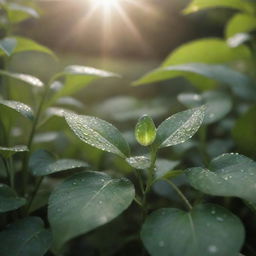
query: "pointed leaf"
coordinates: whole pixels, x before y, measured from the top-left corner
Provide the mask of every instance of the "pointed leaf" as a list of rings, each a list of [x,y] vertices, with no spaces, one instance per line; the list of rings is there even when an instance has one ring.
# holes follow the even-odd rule
[[[54,244],[56,249],[60,248],[64,243],[74,237],[88,232],[110,221],[122,213],[131,203],[134,197],[134,188],[130,181],[126,179],[113,179],[106,174],[97,172],[82,172],[69,178],[57,187],[50,197],[48,213],[49,220],[52,228],[54,239]]]
[[[148,217],[142,227],[141,236],[143,242],[150,255],[155,256],[193,256],[197,255],[208,256],[216,255],[217,256],[231,256],[238,255],[244,241],[245,233],[243,225],[237,217],[224,208],[217,205],[209,204],[204,205],[198,205],[189,212],[185,212],[181,210],[173,208],[166,208],[160,209],[154,212]]]
[[[0,75],[6,76],[14,79],[19,80],[23,82],[33,86],[40,87],[44,86],[43,82],[36,77],[27,74],[15,73],[9,71],[1,70],[0,71]]]
[[[255,5],[254,4],[244,0],[243,1],[239,0],[213,0],[215,1],[209,0],[193,0],[189,5],[183,12],[186,14],[187,14],[191,13],[210,8],[229,8],[251,13],[254,11],[255,7]]]
[[[21,5],[17,3],[11,3],[7,5],[6,6],[8,16],[8,20],[12,23],[18,23],[31,17],[35,18],[39,18],[39,16],[38,12],[34,9],[28,6]]]
[[[183,143],[194,135],[202,124],[204,116],[205,108],[204,106],[195,108],[180,112],[170,117],[161,123],[157,129],[157,135],[154,144],[155,147],[160,148],[167,147]]]
[[[19,208],[24,205],[25,205],[26,201],[24,198],[22,198],[18,197],[14,191],[11,188],[4,184],[0,184],[0,213],[2,213],[18,209]]]
[[[239,14],[233,16],[229,21],[226,27],[225,31],[226,37],[227,39],[239,33],[247,33],[252,31],[256,29],[256,18],[255,16],[243,13],[239,13]]]
[[[211,38],[209,39],[201,39],[190,42],[182,45],[173,51],[166,59],[163,63],[161,67],[167,67],[167,66],[184,64],[189,63],[197,63],[214,64],[225,63],[239,60],[240,59],[247,59],[251,57],[251,53],[249,49],[245,46],[241,46],[236,48],[231,48],[227,45],[225,40],[220,39],[216,38]]]
[[[201,80],[199,80],[199,84],[195,79],[194,75],[200,76],[204,77],[208,79],[212,79],[225,84],[229,85],[232,90],[237,94],[245,97],[249,97],[248,94],[255,93],[255,87],[252,80],[247,76],[226,66],[220,65],[212,65],[201,63],[187,63],[187,64],[175,66],[162,67],[152,71],[140,79],[134,82],[134,85],[140,85],[172,79],[173,78],[182,76],[192,81],[190,82],[200,89],[208,89],[203,86]],[[245,90],[245,92],[242,91]]]
[[[52,101],[54,101],[59,98],[64,96],[68,96],[73,94],[89,84],[93,81],[97,79],[104,78],[110,78],[117,77],[119,78],[120,76],[114,73],[103,70],[97,69],[91,67],[83,66],[74,65],[70,66],[67,66],[63,72],[56,75],[56,79],[59,78],[64,77],[65,81],[63,85],[61,86],[53,97]]]
[[[130,152],[129,146],[125,140],[122,136],[119,130],[111,124],[105,121],[95,117],[88,116],[78,115],[74,113],[70,113],[66,112],[65,114],[65,118],[68,124],[73,131],[81,140],[90,145],[99,149],[116,154],[122,157],[129,156]]]
[[[190,183],[194,188],[199,190],[207,194],[218,196],[223,196],[238,197],[249,201],[256,202],[256,162],[255,162],[249,158],[238,154],[230,153],[228,154],[224,154],[212,160],[210,164],[209,169],[198,167],[188,169],[187,174]]]
[[[25,117],[33,121],[34,117],[34,114],[32,109],[28,106],[23,103],[15,101],[5,100],[1,100],[0,98],[0,105],[2,105],[19,113]]]
[[[0,248],[0,256],[43,256],[47,252],[51,245],[52,236],[50,232],[44,228],[44,223],[40,218],[36,217],[27,217],[27,218],[19,220],[9,225],[6,230],[3,230],[0,234],[0,241],[1,239]]]
[[[1,147],[0,145],[0,153],[3,157],[8,158],[14,154],[20,152],[24,152],[28,151],[28,150],[27,146],[23,145],[16,145],[18,146],[8,147]]]
[[[83,167],[88,167],[88,164],[82,161],[71,159],[63,159],[55,160],[55,158],[48,152],[43,150],[39,150],[35,152],[34,152],[31,157],[29,163],[29,167],[33,175],[38,176],[43,176],[48,175],[59,172]]]
[[[16,41],[16,47],[13,47],[9,48],[9,56],[11,56],[18,53],[31,51],[34,52],[39,52],[43,53],[48,54],[54,58],[55,60],[56,58],[56,57],[52,51],[46,47],[37,43],[34,41],[30,39],[25,38],[15,36],[17,37],[7,37],[3,40],[8,41],[6,42]],[[1,56],[1,51],[0,54]]]

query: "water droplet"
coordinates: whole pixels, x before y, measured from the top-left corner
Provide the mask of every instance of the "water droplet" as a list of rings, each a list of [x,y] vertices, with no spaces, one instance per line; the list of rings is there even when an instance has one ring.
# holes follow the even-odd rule
[[[217,253],[218,249],[215,245],[211,245],[208,247],[208,251],[213,254],[216,253]]]
[[[159,241],[158,245],[159,243],[159,247],[164,247],[165,244],[164,241]]]

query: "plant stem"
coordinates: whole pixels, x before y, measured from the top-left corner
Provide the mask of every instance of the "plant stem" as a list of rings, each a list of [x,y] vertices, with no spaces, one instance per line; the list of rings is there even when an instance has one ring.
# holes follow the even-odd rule
[[[149,168],[148,169],[147,177],[147,181],[145,190],[143,194],[142,204],[143,212],[143,220],[144,220],[147,214],[148,210],[147,201],[147,197],[148,193],[150,190],[153,183],[154,177],[155,168],[156,156],[156,150],[152,147],[150,148],[151,160],[151,164]]]
[[[10,187],[14,188],[13,187],[12,181],[9,165],[7,159],[6,159],[3,157],[2,159],[5,167],[6,173],[9,183]]]
[[[44,177],[42,177],[44,176],[40,177],[38,181],[32,194],[27,206],[26,211],[26,215],[28,215],[29,211],[34,200],[37,194],[42,183]]]
[[[192,210],[193,207],[192,206],[186,197],[182,192],[172,181],[167,179],[162,179],[170,185],[172,186],[172,187],[177,193],[183,201],[187,207],[189,209],[187,210]]]
[[[206,143],[207,133],[207,127],[204,125],[200,127],[199,132],[199,137],[200,141],[199,148],[201,155],[201,156],[206,167],[208,166],[209,162],[209,157],[207,151]]]
[[[27,146],[29,151],[26,153],[23,161],[23,165],[22,169],[23,173],[23,187],[22,194],[25,195],[26,193],[26,188],[28,180],[28,165],[31,147],[32,147],[32,143],[36,132],[37,126],[39,122],[45,101],[47,97],[50,87],[50,86],[52,82],[52,78],[47,85],[44,92],[38,107],[35,117],[35,119],[32,126],[28,141]]]

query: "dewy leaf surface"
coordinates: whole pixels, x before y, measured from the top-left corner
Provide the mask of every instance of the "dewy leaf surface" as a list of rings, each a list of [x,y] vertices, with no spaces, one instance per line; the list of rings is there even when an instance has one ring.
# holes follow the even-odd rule
[[[31,120],[35,119],[34,118],[34,114],[32,109],[27,105],[23,103],[15,101],[7,100],[1,100],[0,98],[0,105],[2,105],[19,113],[25,117]]]
[[[98,172],[81,172],[83,173],[76,174],[69,178],[59,185],[51,195],[49,201],[48,217],[52,228],[54,239],[54,247],[58,249],[67,241],[76,236],[89,232],[89,231],[110,221],[123,212],[131,203],[135,194],[134,188],[131,182],[126,179],[113,179],[106,174]]]
[[[73,159],[61,159],[57,160],[48,152],[43,150],[39,150],[35,152],[34,152],[31,157],[29,163],[29,167],[33,175],[38,176],[43,176],[48,175],[59,172],[83,167],[88,167],[88,164],[82,161],[77,160]]]
[[[27,146],[23,145],[16,145],[18,146],[8,147],[4,147],[0,146],[0,153],[3,157],[7,158],[11,156],[16,153],[20,152],[24,152],[28,151],[28,150]]]
[[[116,154],[122,157],[126,157],[129,156],[130,152],[129,146],[118,129],[111,124],[105,121],[95,117],[80,115],[73,113],[65,112],[65,118],[68,124],[73,131],[81,140],[90,145],[99,149]]]
[[[9,225],[6,230],[0,231],[0,256],[42,256],[47,252],[51,245],[52,237],[50,232],[44,228],[44,223],[40,218],[36,217],[27,217],[27,218],[19,220]]]
[[[33,86],[39,87],[43,87],[44,85],[42,81],[36,77],[27,74],[15,73],[3,70],[0,70],[0,75],[6,76],[14,79],[19,80]]]
[[[223,207],[211,204],[207,204],[205,205],[198,205],[189,212],[185,212],[179,209],[169,208],[159,209],[148,216],[142,228],[141,235],[142,240],[147,250],[151,256],[228,256],[233,256],[238,255],[243,243],[245,234],[244,228],[240,220],[234,215]]]
[[[205,106],[200,107],[191,109],[177,113],[173,115],[161,123],[157,129],[157,135],[155,141],[153,145],[158,148],[168,147],[171,146],[183,143],[194,135],[202,124],[204,118]]]
[[[208,169],[200,167],[191,168],[187,170],[187,176],[191,185],[195,188],[207,194],[218,196],[224,196],[237,197],[256,203],[256,162],[249,158],[238,154],[230,153],[228,154],[224,154],[212,160]]]
[[[0,213],[2,213],[18,209],[26,203],[26,200],[23,198],[18,197],[15,193],[11,188],[4,184],[0,184]]]

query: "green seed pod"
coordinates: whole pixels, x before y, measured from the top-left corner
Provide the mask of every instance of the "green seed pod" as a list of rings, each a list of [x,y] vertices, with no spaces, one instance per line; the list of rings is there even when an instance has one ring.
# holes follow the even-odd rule
[[[143,115],[138,121],[135,128],[135,136],[138,143],[144,146],[148,146],[152,144],[154,141],[156,137],[156,128],[152,118],[147,115]]]

